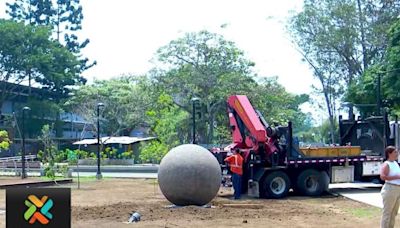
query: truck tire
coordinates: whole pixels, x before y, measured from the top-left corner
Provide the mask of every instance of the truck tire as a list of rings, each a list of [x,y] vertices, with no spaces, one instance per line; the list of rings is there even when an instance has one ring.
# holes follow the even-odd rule
[[[290,180],[287,174],[281,171],[275,171],[268,174],[264,177],[263,186],[263,196],[267,198],[271,198],[276,199],[285,197],[287,195],[290,188]]]
[[[322,194],[323,192],[328,190],[329,182],[329,178],[328,174],[324,171],[319,171],[312,169],[309,169],[305,170],[301,173],[300,174],[297,179],[296,190],[301,194],[307,196],[318,196]]]

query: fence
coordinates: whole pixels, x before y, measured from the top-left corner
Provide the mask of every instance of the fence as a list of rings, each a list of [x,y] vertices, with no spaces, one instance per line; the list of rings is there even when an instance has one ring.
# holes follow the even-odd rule
[[[12,157],[8,157],[0,158],[0,169],[3,174],[8,175],[13,175],[20,176],[22,172],[22,156],[16,156]],[[35,155],[26,155],[25,158],[25,168],[26,172],[30,172],[33,171],[41,173],[41,162],[37,161],[34,160],[38,157]]]

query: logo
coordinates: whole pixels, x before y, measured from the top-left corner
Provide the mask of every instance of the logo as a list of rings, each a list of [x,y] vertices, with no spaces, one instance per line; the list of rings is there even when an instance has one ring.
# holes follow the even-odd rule
[[[25,211],[24,216],[25,220],[30,222],[28,223],[33,224],[38,221],[40,223],[44,225],[48,224],[50,220],[51,220],[53,216],[52,215],[49,211],[53,207],[53,203],[52,199],[49,199],[48,196],[44,196],[40,199],[38,198],[34,195],[29,195],[27,200],[25,200],[25,205],[29,208]]]
[[[6,228],[44,228],[42,227],[51,228],[71,228],[71,188],[45,188],[39,187],[37,188],[12,188],[6,189]]]

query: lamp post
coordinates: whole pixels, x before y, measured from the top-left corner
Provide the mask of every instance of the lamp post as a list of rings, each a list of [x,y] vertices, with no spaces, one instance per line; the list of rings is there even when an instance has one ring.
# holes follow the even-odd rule
[[[100,169],[100,123],[99,119],[100,115],[100,107],[104,107],[104,104],[102,103],[98,103],[97,106],[97,170],[96,179],[102,179],[102,175]]]
[[[26,178],[25,165],[25,112],[32,110],[29,107],[25,106],[22,110],[22,157],[21,155],[22,163],[22,172],[21,177],[22,179]]]
[[[192,144],[196,144],[196,116],[195,118],[196,110],[196,102],[200,101],[200,98],[196,97],[194,97],[191,99],[192,103]]]

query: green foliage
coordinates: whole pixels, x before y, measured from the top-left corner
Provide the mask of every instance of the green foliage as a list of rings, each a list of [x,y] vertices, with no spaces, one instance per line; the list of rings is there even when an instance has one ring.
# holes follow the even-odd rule
[[[295,132],[303,130],[307,128],[311,127],[310,118],[307,114],[301,112],[299,106],[309,100],[309,96],[304,94],[300,95],[294,95],[287,92],[283,86],[279,84],[276,77],[272,77],[268,78],[263,78],[255,88],[255,92],[249,93],[249,98],[253,106],[259,110],[263,115],[267,122],[271,124],[286,125],[288,121],[293,121],[294,130]]]
[[[77,35],[78,31],[82,29],[83,12],[80,4],[80,0],[59,0],[55,1],[47,0],[16,0],[12,3],[6,3],[8,8],[6,11],[13,20],[27,24],[37,26],[45,26],[51,29],[53,36],[56,40],[64,45],[71,53],[80,58],[79,73],[91,67],[97,63],[89,63],[88,58],[81,58],[81,50],[89,43],[88,39],[80,41]]]
[[[386,56],[386,61],[384,66],[385,72],[383,79],[383,95],[387,102],[387,105],[395,110],[395,114],[400,114],[400,93],[399,95],[400,87],[400,82],[399,78],[400,70],[400,20],[398,19],[393,25],[389,31],[389,45],[388,50]]]
[[[53,163],[53,165],[49,164],[47,164],[43,167],[45,167],[44,170],[45,175],[46,177],[51,179],[54,180],[55,178],[55,167]]]
[[[110,135],[128,134],[133,128],[146,121],[145,113],[151,101],[145,89],[143,88],[146,83],[147,79],[143,77],[121,77],[115,79],[100,81],[95,81],[94,84],[82,86],[76,91],[74,96],[69,99],[65,104],[68,109],[72,109],[76,113],[83,117],[87,121],[96,126],[97,118],[97,104],[101,102],[105,106],[100,108],[101,121],[102,131]]]
[[[144,162],[159,162],[164,155],[168,152],[168,150],[176,146],[185,142],[183,139],[188,135],[184,133],[188,131],[187,125],[185,123],[188,118],[188,113],[182,110],[176,105],[174,103],[172,97],[166,94],[161,94],[158,99],[156,105],[154,109],[147,112],[147,114],[149,117],[152,128],[152,132],[158,137],[158,141],[153,141],[145,145],[141,150],[140,159]]]
[[[347,95],[347,100],[356,104],[376,104],[377,100],[377,95],[378,77],[381,76],[381,97],[383,100],[383,105],[391,110],[391,114],[400,114],[400,96],[398,92],[400,89],[399,75],[400,71],[400,60],[399,62],[400,54],[400,22],[398,19],[387,32],[388,36],[388,45],[384,58],[373,66],[369,68],[357,82],[349,91]],[[376,114],[376,107],[358,107],[362,116],[367,116],[372,114]]]
[[[102,156],[100,157],[112,159],[116,159],[117,157],[117,149],[108,147],[106,147],[104,151],[100,152],[102,153]]]
[[[306,62],[310,65],[314,72],[315,77],[320,81],[320,89],[316,90],[323,95],[330,121],[332,132],[334,129],[334,124],[333,119],[336,115],[336,103],[342,96],[346,92],[355,92],[354,85],[367,70],[375,63],[380,61],[384,53],[387,46],[387,35],[386,31],[396,19],[400,12],[400,6],[394,1],[373,1],[351,0],[344,1],[326,0],[306,0],[303,7],[303,11],[295,15],[290,22],[289,29]],[[347,98],[353,97],[352,93]],[[335,141],[334,137],[330,141]]]
[[[8,135],[8,132],[4,130],[0,130],[0,150],[8,150],[10,146],[11,142]]]
[[[367,107],[369,106],[357,106],[359,104],[376,104],[377,100],[377,86],[378,82],[377,77],[382,71],[382,66],[376,65],[371,67],[365,72],[363,76],[358,79],[357,82],[352,85],[347,92],[345,100],[357,105],[356,106],[358,110],[359,110],[362,117],[367,117],[376,114],[376,106]]]
[[[121,154],[120,158],[125,159],[133,159],[134,155],[133,156],[133,151],[126,151],[122,153]]]
[[[52,134],[53,128],[48,125],[44,125],[42,129],[42,133],[38,138],[42,143],[44,147],[44,150],[39,152],[40,154],[40,158],[43,163],[45,163],[45,175],[50,178],[55,178],[55,165],[57,154],[57,148],[55,143],[52,139]]]
[[[322,143],[323,142],[319,135],[316,134],[314,129],[307,131],[299,132],[293,136],[296,137],[297,137],[300,143],[301,142],[307,145],[309,143],[314,143],[318,142]]]
[[[204,31],[196,33],[188,33],[183,37],[172,41],[167,45],[158,50],[157,56],[162,65],[169,65],[167,70],[160,69],[152,71],[152,77],[161,91],[171,96],[174,103],[183,110],[191,114],[192,110],[191,97],[200,97],[201,118],[197,120],[196,126],[199,143],[218,143],[230,141],[230,136],[225,103],[228,96],[238,94],[248,95],[257,108],[266,113],[267,120],[282,123],[295,116],[295,113],[301,113],[298,106],[308,100],[307,96],[303,95],[296,97],[286,92],[282,86],[277,83],[275,79],[267,79],[258,83],[254,80],[252,68],[255,64],[246,58],[243,51],[237,48],[234,43],[226,40],[220,35]],[[190,132],[191,127],[189,119],[186,128],[186,132]],[[298,122],[300,127],[301,118],[297,118]]]
[[[201,124],[198,126],[199,142],[206,143],[213,141],[214,137],[214,123],[217,113],[224,109],[224,103],[228,95],[235,93],[242,93],[250,90],[255,83],[251,76],[254,63],[246,59],[243,51],[237,48],[234,43],[226,40],[220,35],[205,31],[201,31],[196,33],[187,33],[183,37],[172,41],[167,45],[159,49],[157,53],[157,58],[162,66],[169,65],[169,69],[160,69],[152,72],[152,77],[158,83],[162,90],[174,98],[174,103],[188,112],[191,110],[191,98],[195,96],[201,98],[202,114]]]
[[[140,159],[143,163],[159,163],[161,160],[167,153],[171,147],[166,144],[159,141],[153,141],[149,143],[141,150]]]
[[[0,19],[0,48],[0,82],[12,82],[14,84],[2,84],[2,90],[0,100],[2,102],[15,94],[8,92],[15,89],[16,85],[26,80],[33,80],[41,84],[43,88],[60,94],[64,94],[69,92],[68,86],[74,85],[80,82],[82,78],[79,75],[79,69],[80,64],[76,57],[64,47],[50,38],[51,34],[47,27],[26,25],[12,21]]]
[[[331,140],[330,140],[332,136],[331,135],[330,123],[329,120],[325,120],[319,128],[320,128],[319,130],[322,138],[322,142],[327,143],[331,143]],[[339,137],[338,126],[338,122],[336,118],[334,120],[335,125],[334,123],[334,138],[338,138]]]
[[[321,125],[313,127],[308,128],[307,130],[301,131],[294,133],[294,136],[298,138],[300,142],[305,143],[303,144],[314,143],[319,143],[330,144],[332,136],[331,135],[330,123],[329,119],[324,120]],[[334,137],[337,138],[339,137],[338,124],[337,120],[335,118],[334,121]]]
[[[97,153],[95,152],[90,152],[82,150],[77,149],[75,150],[66,149],[64,150],[55,151],[54,156],[54,163],[65,163],[67,160],[70,165],[76,165],[78,161],[78,159],[97,159]],[[103,159],[133,159],[134,155],[133,156],[133,151],[127,151],[120,153],[114,148],[107,147],[105,150],[100,152],[100,157]],[[45,153],[41,150],[40,150],[37,155],[39,160],[45,162],[46,162],[45,157],[44,159]],[[57,169],[57,167],[54,168]]]
[[[269,78],[258,81],[254,80],[254,74],[251,69],[255,64],[246,59],[244,53],[232,42],[225,40],[222,36],[204,31],[196,33],[188,33],[183,37],[172,41],[167,45],[159,49],[156,56],[161,66],[168,66],[168,68],[159,67],[154,69],[149,73],[149,77],[122,77],[106,81],[95,81],[93,85],[81,86],[66,104],[67,107],[73,109],[85,119],[95,125],[97,118],[96,105],[99,101],[105,104],[101,109],[101,126],[105,127],[100,131],[109,135],[126,135],[134,128],[142,125],[150,127],[150,134],[158,137],[158,141],[153,141],[142,146],[139,159],[145,162],[158,162],[171,148],[180,144],[190,142],[192,137],[192,104],[191,99],[195,96],[200,98],[197,109],[202,114],[196,117],[196,134],[198,143],[229,143],[231,139],[225,102],[228,96],[238,94],[248,95],[255,107],[261,110],[265,115],[268,121],[284,124],[291,119],[299,130],[310,129],[310,117],[300,111],[299,106],[309,100],[308,95],[294,95],[289,93],[278,83],[276,78]],[[122,158],[133,156],[125,153],[117,155],[106,149],[101,154],[101,158],[112,157]]]

